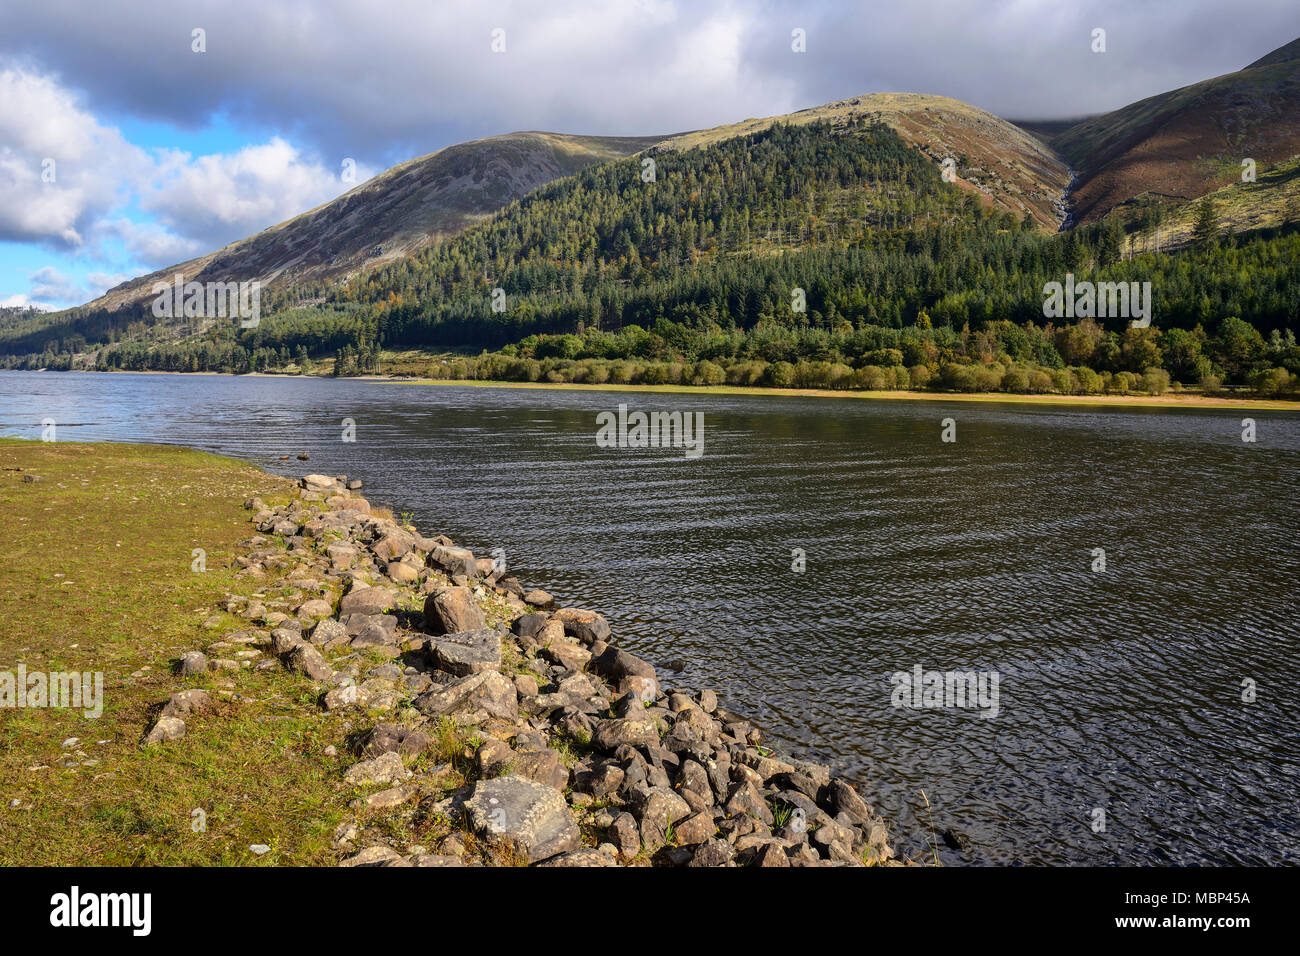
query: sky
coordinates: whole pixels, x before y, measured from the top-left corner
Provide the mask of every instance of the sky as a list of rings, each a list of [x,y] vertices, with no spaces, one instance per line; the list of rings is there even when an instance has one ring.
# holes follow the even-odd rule
[[[1300,35],[1300,4],[1293,0],[997,0],[784,3],[771,0],[247,0],[43,0],[0,4],[0,304],[64,308],[87,301],[126,279],[208,252],[328,201],[392,165],[463,140],[522,130],[614,135],[666,134],[783,113],[868,92],[908,91],[952,96],[1011,119],[1067,118],[1105,112],[1138,99],[1238,69]],[[1105,30],[1105,52],[1093,52],[1097,29]]]

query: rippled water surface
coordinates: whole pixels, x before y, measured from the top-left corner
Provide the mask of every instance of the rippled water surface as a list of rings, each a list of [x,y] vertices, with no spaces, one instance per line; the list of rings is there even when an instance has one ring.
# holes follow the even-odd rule
[[[1297,521],[1293,498],[1300,458],[1300,415],[1281,412],[1103,411],[1039,406],[419,386],[340,380],[0,372],[0,432],[37,438],[44,417],[58,422],[60,440],[159,441],[224,452],[294,476],[308,469],[362,477],[371,500],[411,514],[425,533],[445,533],[481,552],[503,546],[512,571],[566,602],[596,607],[610,617],[618,641],[660,665],[681,659],[684,673],[664,672],[670,686],[717,688],[728,707],[756,718],[780,747],[829,762],[856,781],[891,823],[899,848],[920,856],[935,832],[952,829],[968,845],[938,853],[948,863],[1300,863]],[[601,449],[595,444],[596,416],[623,401],[640,410],[703,411],[706,454],[693,461],[672,449]],[[892,708],[890,676],[915,668],[998,673],[998,711]],[[1258,420],[1258,443],[1241,441],[1242,414]],[[943,417],[956,419],[957,442],[939,441]],[[340,442],[344,417],[356,420],[356,443]],[[795,548],[806,552],[806,572],[791,571]],[[1096,548],[1105,548],[1107,571],[1092,571]],[[1245,679],[1258,686],[1254,703],[1242,702]],[[278,456],[310,451],[310,465]],[[1093,832],[1097,809],[1105,810],[1105,831]]]

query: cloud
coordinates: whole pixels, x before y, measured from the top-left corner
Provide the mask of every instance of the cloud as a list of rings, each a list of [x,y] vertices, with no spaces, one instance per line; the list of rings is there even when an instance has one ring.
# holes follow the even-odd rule
[[[37,270],[29,275],[30,285],[29,296],[34,300],[62,303],[74,303],[82,301],[87,297],[86,290],[81,284],[50,265]]]
[[[233,153],[192,158],[186,153],[174,152],[163,155],[158,167],[158,177],[145,191],[140,200],[141,208],[155,217],[172,235],[182,236],[210,249],[288,219],[331,199],[352,186],[341,181],[340,174],[302,156],[298,149],[277,136],[267,144],[248,146]],[[356,174],[359,181],[369,178],[373,171],[362,169]]]
[[[104,126],[80,106],[73,94],[45,76],[13,68],[0,70],[0,198],[0,240],[45,242],[61,248],[74,249],[82,245],[94,220],[123,199],[121,189],[132,177],[138,177],[148,162],[144,152],[128,144],[117,131]]]
[[[91,6],[68,0],[0,7],[0,52],[37,60],[91,94],[99,107],[192,128],[218,111],[253,128],[271,129],[335,167],[347,155],[381,167],[465,139],[523,129],[612,134],[664,133],[772,114],[871,91],[915,91],[947,94],[1009,117],[1063,117],[1104,110],[1242,66],[1300,33],[1294,0],[1197,0],[1159,5],[1113,0],[1063,4],[1056,0],[1013,0],[995,6],[981,0],[929,0],[925,4],[703,0],[488,0],[477,2],[390,0],[379,6],[354,0],[179,0],[160,8],[133,0],[103,0]],[[1091,30],[1107,29],[1108,53],[1090,53]],[[807,33],[807,53],[792,53],[789,33],[797,26]],[[191,30],[206,29],[206,53],[192,52]],[[491,31],[505,30],[506,52],[491,52]]]
[[[342,166],[331,170],[279,136],[227,153],[194,157],[180,150],[146,150],[127,141],[119,130],[100,122],[54,77],[11,65],[0,73],[0,240],[28,242],[106,262],[114,255],[105,245],[118,240],[132,261],[153,269],[193,257],[297,215],[338,195],[354,185],[341,181]],[[362,163],[356,167],[356,181],[365,181],[375,171]],[[143,214],[126,215],[126,208],[135,204]]]

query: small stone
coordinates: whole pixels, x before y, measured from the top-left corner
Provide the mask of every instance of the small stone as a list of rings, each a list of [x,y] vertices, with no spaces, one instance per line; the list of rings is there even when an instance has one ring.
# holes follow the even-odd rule
[[[399,755],[394,752],[387,752],[373,759],[360,762],[349,768],[344,775],[344,779],[349,783],[356,785],[376,783],[383,784],[396,782],[409,776]]]
[[[174,717],[161,717],[155,725],[148,733],[143,741],[146,746],[154,745],[159,743],[178,739],[186,733],[186,725],[181,719]]]
[[[254,844],[249,847],[250,851],[259,856],[263,855],[270,852],[270,846],[263,844]]]

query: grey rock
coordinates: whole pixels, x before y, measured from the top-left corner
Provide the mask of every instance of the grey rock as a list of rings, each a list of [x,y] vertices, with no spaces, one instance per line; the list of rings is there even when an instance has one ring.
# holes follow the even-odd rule
[[[478,782],[463,808],[473,830],[489,843],[509,846],[527,862],[535,862],[579,849],[580,832],[560,791],[525,778],[512,775]]]
[[[491,628],[481,628],[477,630],[447,634],[429,640],[429,655],[434,667],[458,676],[465,676],[482,671],[499,669],[501,662],[501,641],[499,632]]]
[[[518,716],[517,696],[514,684],[507,678],[494,671],[483,671],[457,680],[445,686],[435,686],[415,699],[414,707],[426,716],[457,715],[481,719],[492,717],[513,720]]]
[[[424,610],[426,622],[431,632],[437,634],[446,634],[479,630],[486,626],[485,618],[469,589],[464,587],[449,587],[435,592],[426,599]]]

